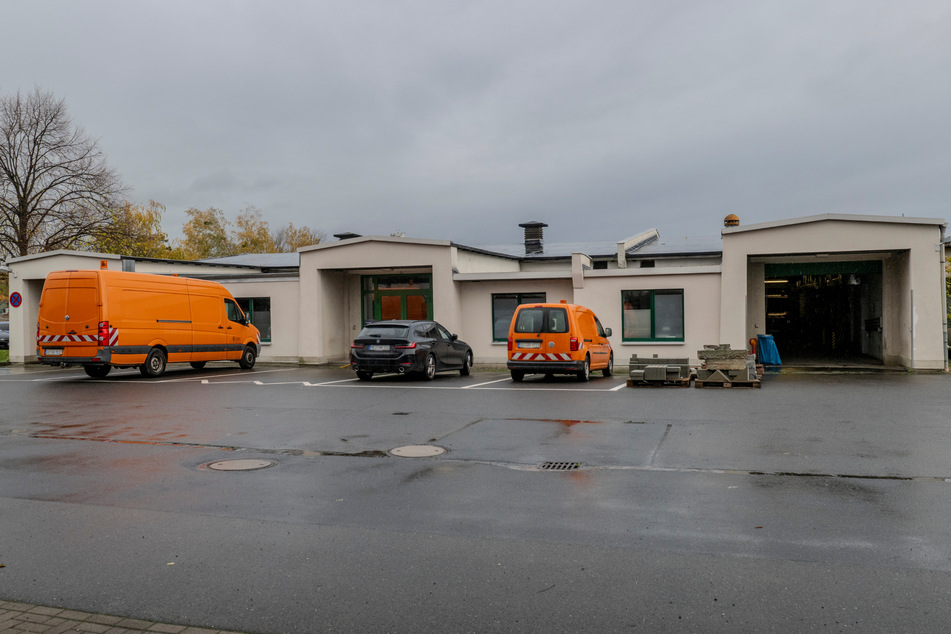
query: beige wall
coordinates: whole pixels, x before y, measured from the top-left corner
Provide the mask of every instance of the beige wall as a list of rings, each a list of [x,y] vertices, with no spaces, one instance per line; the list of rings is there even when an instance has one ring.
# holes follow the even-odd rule
[[[507,359],[507,344],[493,342],[492,323],[492,293],[545,293],[547,302],[573,301],[573,292],[570,280],[522,280],[466,282],[459,284],[463,318],[459,326],[445,324],[451,331],[457,334],[471,346],[476,364],[504,364]]]
[[[945,364],[943,325],[944,321],[943,266],[940,247],[942,220],[828,215],[794,221],[723,229],[722,299],[720,305],[720,343],[728,343],[735,347],[743,346],[750,336],[762,330],[760,274],[748,266],[751,258],[787,256],[786,261],[821,261],[822,256],[850,260],[883,259],[883,302],[886,308],[883,317],[884,363],[922,369],[942,369]],[[915,319],[913,349],[910,326]]]
[[[616,275],[614,271],[588,271],[583,288],[575,289],[575,302],[593,309],[603,325],[612,329],[611,343],[615,353],[616,365],[627,365],[632,355],[636,354],[639,358],[650,357],[655,354],[660,358],[689,358],[694,364],[699,362],[697,353],[704,345],[718,342],[719,330],[720,275],[718,267],[707,267],[700,273],[686,267],[679,269],[667,269],[660,273],[653,269],[630,269],[628,275]],[[684,293],[684,342],[662,343],[644,342],[623,342],[621,290],[659,290],[663,289],[682,289]]]
[[[219,280],[235,297],[249,298],[270,297],[271,311],[271,343],[263,343],[259,362],[298,363],[299,314],[299,280],[295,277],[278,279],[242,280],[237,279]]]

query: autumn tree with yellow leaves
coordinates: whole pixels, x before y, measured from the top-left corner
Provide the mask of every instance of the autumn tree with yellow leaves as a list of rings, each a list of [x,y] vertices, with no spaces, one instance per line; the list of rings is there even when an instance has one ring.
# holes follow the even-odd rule
[[[203,210],[192,208],[185,211],[189,218],[183,226],[183,238],[175,241],[170,257],[189,260],[197,260],[251,253],[267,253],[294,252],[300,247],[320,243],[325,235],[308,227],[296,227],[291,223],[272,232],[261,210],[251,205],[239,213],[234,228],[221,210],[213,207]]]

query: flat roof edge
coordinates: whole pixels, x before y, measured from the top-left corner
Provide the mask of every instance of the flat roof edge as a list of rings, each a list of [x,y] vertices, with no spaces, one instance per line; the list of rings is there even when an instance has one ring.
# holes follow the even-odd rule
[[[734,227],[724,227],[721,231],[721,235],[725,236],[730,234],[774,228],[825,221],[835,221],[902,224],[931,225],[943,227],[947,226],[946,220],[937,218],[868,215],[860,214],[847,214],[827,213],[782,220],[772,221]]]
[[[452,242],[448,240],[441,240],[421,238],[411,238],[391,236],[360,236],[355,238],[351,238],[302,247],[297,250],[298,253],[303,253],[334,248],[368,242],[387,242],[401,244],[412,244],[430,246],[441,246],[446,247],[453,246]]]

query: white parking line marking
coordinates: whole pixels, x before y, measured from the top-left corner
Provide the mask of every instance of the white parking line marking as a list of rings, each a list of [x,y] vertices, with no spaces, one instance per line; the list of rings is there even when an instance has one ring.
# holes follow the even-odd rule
[[[626,382],[625,382],[615,387],[610,389],[609,391],[618,391],[626,387]]]
[[[512,379],[509,377],[505,377],[497,380],[480,383],[463,387],[462,389],[469,389],[476,388],[482,386],[501,382],[505,381],[509,381]]]
[[[181,382],[196,381],[200,379],[204,382],[205,380],[223,377],[229,377],[234,376],[235,372],[234,371],[224,374],[198,377],[194,376],[190,376],[168,379],[150,380],[145,378],[145,381],[155,383],[168,383]],[[262,370],[254,371],[254,375],[277,372],[286,372],[298,368],[278,368],[280,369]]]
[[[317,383],[303,382],[303,385],[310,387],[322,386],[343,383],[348,383],[358,381],[359,379],[354,377],[354,378]]]

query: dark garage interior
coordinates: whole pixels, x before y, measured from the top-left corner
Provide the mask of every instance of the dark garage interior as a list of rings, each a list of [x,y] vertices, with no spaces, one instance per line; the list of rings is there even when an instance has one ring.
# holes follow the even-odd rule
[[[766,332],[774,337],[784,363],[816,363],[829,362],[882,363],[882,275],[881,261],[852,261],[767,264],[765,272],[766,318]]]

